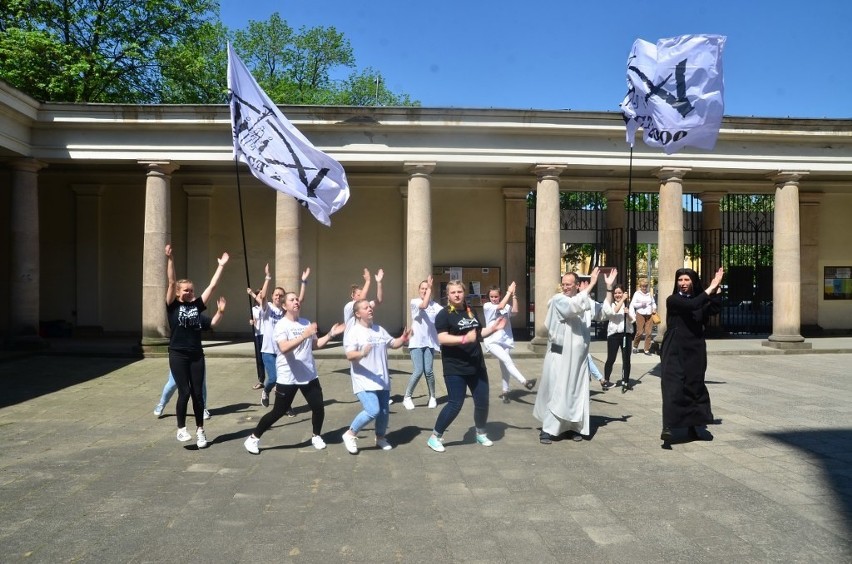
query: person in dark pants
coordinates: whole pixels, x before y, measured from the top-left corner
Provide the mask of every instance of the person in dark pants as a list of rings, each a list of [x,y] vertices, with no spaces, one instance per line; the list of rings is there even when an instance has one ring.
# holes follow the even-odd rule
[[[607,356],[604,369],[604,386],[607,390],[614,385],[610,381],[612,370],[620,348],[622,351],[622,378],[616,385],[620,384],[624,388],[629,387],[631,355],[629,344],[633,331],[634,316],[626,301],[627,296],[622,285],[617,284],[612,287],[607,287],[607,294],[603,306],[603,315],[608,320],[607,333]]]
[[[688,427],[689,437],[695,440],[712,440],[712,435],[705,430],[699,428],[713,422],[710,398],[705,382],[707,358],[704,328],[708,318],[721,310],[720,286],[724,273],[722,267],[718,270],[708,287],[704,289],[697,273],[688,267],[676,271],[674,291],[666,300],[666,324],[661,353],[661,375],[663,426],[660,439],[667,443],[673,438],[672,429]]]
[[[176,407],[177,439],[182,442],[189,441],[191,437],[186,428],[187,405],[191,397],[197,427],[196,434],[198,448],[207,447],[207,441],[203,426],[204,403],[202,393],[205,374],[204,356],[201,338],[202,331],[209,328],[201,314],[206,309],[206,305],[218,282],[229,256],[226,252],[218,260],[218,266],[209,284],[200,297],[195,297],[193,281],[186,279],[176,280],[171,244],[165,246],[167,261],[167,279],[168,283],[165,297],[168,321],[171,331],[169,347],[169,365],[178,388],[178,398]],[[220,314],[224,308],[223,302],[216,314]]]
[[[320,434],[324,420],[324,400],[313,354],[313,349],[323,347],[333,338],[343,332],[344,324],[337,323],[323,338],[317,338],[317,324],[299,317],[301,305],[299,297],[293,292],[287,292],[284,297],[284,317],[276,323],[273,338],[279,350],[276,360],[277,381],[275,387],[275,402],[272,410],[261,418],[252,434],[244,442],[245,449],[252,454],[259,454],[259,443],[262,436],[271,426],[289,412],[297,392],[301,392],[312,412],[312,444],[318,451],[327,447]]]
[[[438,415],[433,432],[427,442],[427,446],[437,452],[444,452],[445,448],[441,440],[444,433],[461,411],[467,390],[470,389],[474,404],[474,420],[477,443],[484,446],[492,446],[493,442],[487,436],[485,427],[488,416],[488,376],[479,339],[490,335],[504,328],[506,321],[506,317],[500,317],[488,327],[483,328],[465,301],[465,284],[457,279],[447,283],[448,305],[437,314],[435,324],[441,351],[445,383],[448,394],[448,402]]]

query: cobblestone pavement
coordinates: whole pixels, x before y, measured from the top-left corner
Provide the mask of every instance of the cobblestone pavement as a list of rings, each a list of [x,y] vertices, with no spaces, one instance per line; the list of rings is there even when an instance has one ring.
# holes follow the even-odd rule
[[[392,358],[394,397],[388,438],[397,448],[387,452],[374,448],[370,427],[360,433],[361,452],[354,457],[346,452],[339,437],[360,408],[351,391],[347,362],[333,353],[318,361],[327,406],[323,436],[329,447],[319,452],[310,445],[310,415],[300,395],[295,402],[297,417],[281,419],[262,439],[260,456],[248,455],[242,444],[262,414],[252,359],[208,357],[209,407],[213,416],[205,426],[211,445],[202,451],[175,440],[174,400],[159,419],[152,412],[168,371],[166,358],[29,357],[0,361],[0,553],[4,562],[458,562],[852,562],[852,386],[848,354],[757,356],[711,356],[707,378],[717,419],[713,442],[682,442],[664,451],[659,440],[661,410],[657,358],[634,354],[633,391],[602,393],[592,384],[592,436],[581,444],[566,440],[540,446],[532,406],[535,395],[514,384],[510,404],[499,402],[499,367],[491,358],[490,449],[474,443],[470,400],[446,436],[446,453],[437,454],[424,445],[438,411],[426,408],[425,383],[419,385],[413,412],[400,405],[410,365],[405,356]],[[526,376],[539,378],[541,358],[522,358],[517,363]],[[439,409],[446,400],[438,362]]]

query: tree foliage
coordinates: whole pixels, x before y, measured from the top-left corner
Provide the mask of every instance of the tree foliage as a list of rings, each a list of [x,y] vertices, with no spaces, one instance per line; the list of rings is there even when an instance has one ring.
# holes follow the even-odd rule
[[[136,103],[159,101],[162,83],[159,56],[162,51],[172,49],[218,13],[218,3],[214,0],[150,0],[143,2],[128,0],[5,0],[0,13],[0,76],[14,86],[41,100],[76,102],[113,102]]]
[[[250,21],[245,29],[231,31],[218,20],[219,2],[212,0],[0,0],[0,79],[40,100],[63,102],[152,103],[224,103],[227,95],[227,64],[226,45],[229,40],[270,98],[277,103],[339,105],[419,105],[404,94],[395,94],[388,89],[380,72],[370,68],[358,70],[349,40],[334,27],[303,27],[296,32],[277,12],[264,21]]]

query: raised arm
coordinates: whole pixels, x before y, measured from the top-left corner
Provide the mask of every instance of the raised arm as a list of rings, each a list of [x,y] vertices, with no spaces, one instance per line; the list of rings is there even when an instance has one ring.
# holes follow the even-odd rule
[[[165,245],[165,254],[167,258],[167,285],[165,299],[167,305],[171,303],[175,299],[177,290],[176,289],[176,281],[173,257],[172,254],[172,248],[170,244]]]
[[[364,285],[362,286],[361,297],[363,299],[368,299],[368,293],[370,286],[372,277],[370,271],[366,268],[364,268],[363,273]]]
[[[302,303],[304,299],[306,291],[307,282],[310,275],[310,268],[308,267],[302,272],[300,282],[299,302]]]
[[[426,280],[427,285],[427,289],[419,306],[420,309],[427,309],[431,300],[431,296],[433,283],[433,276],[429,275]]]
[[[229,259],[228,253],[224,252],[221,257],[217,259],[218,265],[207,288],[203,292],[201,297],[204,304],[206,305],[211,295],[215,289],[221,276],[223,270]]]
[[[380,268],[375,276],[376,284],[376,300],[375,302],[377,306],[383,302],[383,287],[382,282],[384,274],[383,269]],[[366,297],[366,291],[365,294]]]
[[[509,285],[503,297],[498,306],[498,309],[501,310],[510,302],[515,295],[516,284],[513,280]],[[517,312],[517,306],[516,301],[513,305],[512,312],[515,313]]]
[[[223,317],[226,306],[226,299],[221,296],[217,300],[217,311],[211,320],[211,327],[217,326]]]
[[[266,297],[268,294],[268,289],[271,278],[269,270],[269,266],[268,262],[265,266],[264,271],[265,278],[264,279],[264,283],[259,292],[255,296],[255,300],[261,308],[264,312],[267,307],[267,303]]]

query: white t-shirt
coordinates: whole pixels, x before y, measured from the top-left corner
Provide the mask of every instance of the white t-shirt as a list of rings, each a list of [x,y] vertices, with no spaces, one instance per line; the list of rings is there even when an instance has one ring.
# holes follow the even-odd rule
[[[390,390],[390,385],[387,360],[387,350],[393,339],[386,330],[379,326],[366,327],[356,322],[344,333],[344,350],[348,352],[360,350],[367,344],[371,344],[371,349],[365,358],[355,361],[350,361],[350,371],[354,394],[365,391]]]
[[[258,304],[252,307],[252,317],[254,322],[253,327],[255,336],[259,336],[262,335],[260,325],[261,325],[260,318],[261,308]]]
[[[314,342],[317,338],[316,333],[310,338],[304,340],[295,348],[286,353],[279,353],[276,360],[277,383],[284,385],[301,385],[305,384],[318,377],[312,351]],[[284,340],[288,341],[298,338],[309,327],[310,323],[307,319],[300,318],[295,322],[285,317],[275,325],[274,338],[277,348],[277,342]]]
[[[494,332],[483,340],[486,351],[490,345],[499,345],[505,348],[513,348],[514,344],[510,321],[512,306],[508,303],[501,309],[496,305],[489,302],[483,303],[483,308],[486,327],[497,321],[501,316],[507,320],[504,329]]]
[[[261,348],[261,352],[271,354],[278,354],[279,351],[274,336],[275,325],[284,317],[284,311],[274,306],[271,302],[267,302],[267,306],[260,314],[260,330],[263,337]]]
[[[412,323],[411,327],[412,331],[408,345],[409,348],[430,348],[439,352],[440,348],[434,323],[437,315],[442,309],[440,305],[431,300],[425,309],[420,308],[423,299],[417,298],[411,300],[410,305],[410,311]]]

